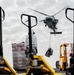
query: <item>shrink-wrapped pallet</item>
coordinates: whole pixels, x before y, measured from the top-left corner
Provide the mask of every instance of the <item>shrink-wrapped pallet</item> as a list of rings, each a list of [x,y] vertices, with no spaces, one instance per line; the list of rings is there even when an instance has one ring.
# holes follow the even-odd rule
[[[25,50],[25,43],[23,42],[19,43],[13,43],[12,45],[13,57],[13,65],[15,69],[27,69],[27,68],[29,65],[30,59],[26,57]]]

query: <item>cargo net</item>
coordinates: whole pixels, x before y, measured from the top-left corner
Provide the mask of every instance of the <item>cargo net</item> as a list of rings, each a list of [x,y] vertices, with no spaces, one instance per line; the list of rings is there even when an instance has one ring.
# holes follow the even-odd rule
[[[51,57],[49,56],[53,55],[53,50],[50,48],[49,47],[45,54],[46,57]]]

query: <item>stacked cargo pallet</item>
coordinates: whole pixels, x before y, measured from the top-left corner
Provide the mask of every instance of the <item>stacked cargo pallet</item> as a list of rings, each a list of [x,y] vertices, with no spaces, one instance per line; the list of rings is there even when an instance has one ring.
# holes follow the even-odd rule
[[[18,43],[13,43],[12,45],[13,57],[13,64],[14,68],[19,70],[26,69],[27,69],[28,65],[29,67],[29,62],[30,62],[29,58],[26,58],[25,49],[25,44],[26,43],[22,42],[20,43],[16,44]]]

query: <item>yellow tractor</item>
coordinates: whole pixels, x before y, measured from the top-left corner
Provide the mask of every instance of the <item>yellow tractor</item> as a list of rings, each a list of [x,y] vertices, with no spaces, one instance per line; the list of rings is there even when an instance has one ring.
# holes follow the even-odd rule
[[[61,69],[59,70],[64,70],[65,71],[68,66],[67,55],[67,46],[70,44],[67,43],[63,43],[65,44],[60,45],[60,57],[59,55],[60,59],[59,61],[56,61],[56,68]]]

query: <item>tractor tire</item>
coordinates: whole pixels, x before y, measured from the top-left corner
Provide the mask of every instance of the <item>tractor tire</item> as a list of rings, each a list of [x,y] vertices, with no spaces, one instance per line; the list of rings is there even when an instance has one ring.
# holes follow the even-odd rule
[[[56,68],[59,69],[59,61],[56,61]]]
[[[60,68],[60,71],[62,71],[62,68]]]
[[[63,63],[64,71],[66,71],[66,63],[65,62]]]

